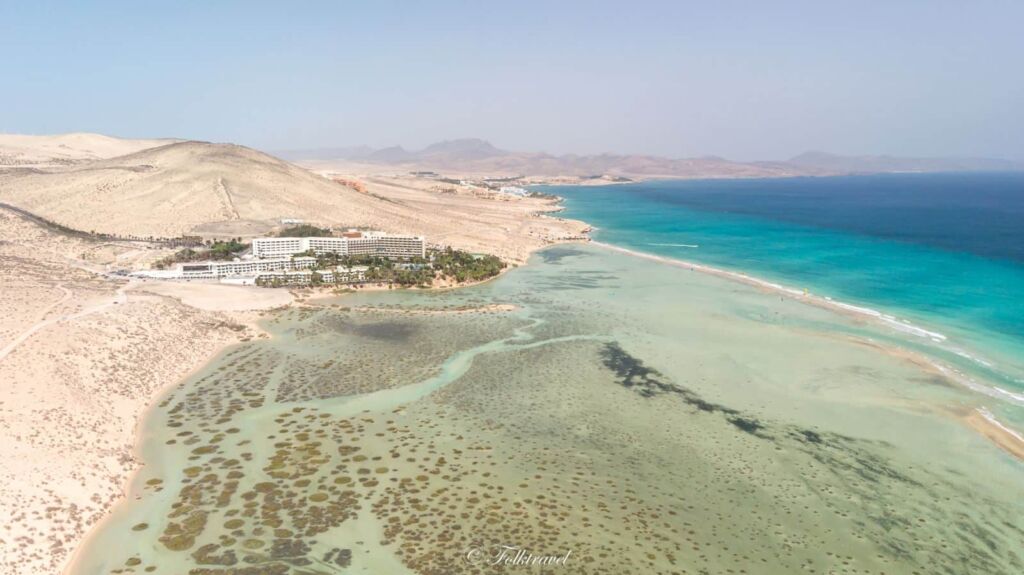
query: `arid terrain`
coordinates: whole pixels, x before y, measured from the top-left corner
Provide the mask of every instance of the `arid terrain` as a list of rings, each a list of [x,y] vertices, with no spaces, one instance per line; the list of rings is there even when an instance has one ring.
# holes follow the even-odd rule
[[[584,225],[542,215],[557,208],[550,199],[482,196],[470,190],[438,190],[432,181],[409,177],[362,179],[358,173],[348,186],[257,151],[240,146],[189,141],[166,144],[121,156],[42,169],[0,168],[0,200],[73,229],[137,237],[173,237],[184,235],[247,237],[263,234],[280,225],[281,219],[298,219],[327,226],[362,226],[398,233],[412,233],[425,235],[430,243],[495,254],[512,262],[522,262],[531,251],[562,238],[580,236]]]
[[[253,323],[261,311],[293,302],[290,292],[237,286],[130,281],[109,272],[119,269],[142,268],[169,251],[168,247],[135,238],[199,235],[210,237],[260,234],[279,226],[282,218],[296,218],[324,225],[350,225],[426,235],[430,243],[494,254],[519,264],[533,251],[560,239],[581,235],[585,225],[545,214],[556,207],[550,199],[497,196],[471,189],[438,190],[432,181],[411,177],[356,177],[345,185],[248,148],[230,145],[162,140],[123,140],[87,134],[60,136],[0,136],[0,202],[15,209],[0,207],[0,352],[0,456],[6,462],[0,474],[0,514],[11,519],[0,527],[0,573],[49,574],[60,572],[85,534],[121,495],[136,464],[133,452],[136,421],[164,388],[173,385],[231,343],[262,336]],[[100,239],[74,230],[112,234],[124,239]]]
[[[46,168],[88,163],[100,159],[112,158],[179,141],[174,139],[126,139],[86,133],[71,133],[56,135],[34,135],[0,134],[0,167]]]
[[[227,344],[258,335],[250,325],[255,312],[242,311],[231,302],[246,301],[244,308],[265,308],[289,303],[291,295],[277,289],[246,295],[212,293],[197,304],[192,293],[176,293],[173,284],[150,291],[145,283],[111,279],[101,272],[110,265],[119,265],[148,251],[128,243],[101,243],[59,235],[0,208],[0,332],[0,435],[0,455],[5,463],[0,474],[0,511],[7,519],[0,528],[0,573],[58,573],[83,535],[120,496],[134,465],[135,421],[162,388],[173,384],[214,355]]]

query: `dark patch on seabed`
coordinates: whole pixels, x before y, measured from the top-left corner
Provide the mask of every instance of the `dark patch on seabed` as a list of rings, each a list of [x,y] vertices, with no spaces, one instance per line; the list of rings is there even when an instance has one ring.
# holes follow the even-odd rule
[[[813,466],[801,474],[808,487],[819,492],[824,500],[835,495],[835,485],[842,485],[850,497],[863,502],[864,527],[873,530],[872,541],[894,558],[921,566],[920,573],[1006,573],[1005,564],[1021,567],[1015,573],[1024,573],[1024,565],[1014,547],[1019,544],[1022,531],[1001,515],[1002,510],[983,498],[975,498],[963,484],[944,476],[899,463],[886,454],[894,448],[889,442],[856,438],[836,433],[807,429],[792,425],[761,421],[735,409],[706,401],[690,390],[665,380],[665,376],[628,353],[616,342],[604,344],[599,353],[603,364],[615,374],[617,383],[647,398],[676,397],[697,408],[696,413],[718,413],[739,430],[775,444],[779,449],[804,453],[835,477],[831,480],[814,479]],[[929,545],[922,554],[920,533],[926,524],[939,529],[943,540],[962,544]],[[952,502],[964,497],[965,508],[936,505],[938,501]],[[983,519],[975,518],[964,509],[986,509]]]
[[[728,422],[741,431],[780,444],[787,437],[797,440],[795,446],[836,471],[849,472],[869,482],[876,483],[885,478],[907,484],[920,486],[921,484],[890,466],[885,459],[856,445],[870,443],[837,433],[820,432],[789,425],[775,424],[771,426],[777,433],[776,437],[768,434],[768,424],[750,415],[730,407],[707,401],[691,390],[677,384],[664,381],[665,376],[655,369],[647,366],[639,359],[626,352],[616,341],[604,345],[600,353],[604,365],[615,373],[619,384],[647,398],[674,396],[701,412],[722,414]],[[880,446],[889,446],[883,442],[873,442]]]
[[[563,246],[559,247],[555,247],[544,250],[538,253],[546,264],[560,264],[562,259],[569,257],[580,256],[584,255],[583,251],[570,247]]]
[[[645,366],[642,361],[626,352],[618,343],[612,342],[604,345],[600,353],[605,366],[616,374],[619,384],[636,392],[646,398],[669,395],[673,395],[679,398],[685,403],[707,413],[720,413],[725,415],[727,421],[742,431],[764,439],[770,438],[760,432],[765,427],[754,417],[742,415],[738,410],[707,401],[691,390],[673,383],[663,381],[665,376],[655,369]]]
[[[556,291],[603,288],[608,288],[612,287],[609,282],[615,281],[619,277],[603,272],[581,270],[573,274],[564,274],[556,276],[549,276],[534,282],[536,286],[541,287],[545,290]]]
[[[355,325],[354,331],[357,335],[376,339],[405,341],[410,339],[414,335],[417,330],[416,326],[409,323],[392,321]]]
[[[419,327],[411,322],[390,320],[363,322],[350,321],[336,316],[325,318],[323,323],[336,332],[346,333],[378,340],[396,341],[401,342],[409,340],[419,331]]]

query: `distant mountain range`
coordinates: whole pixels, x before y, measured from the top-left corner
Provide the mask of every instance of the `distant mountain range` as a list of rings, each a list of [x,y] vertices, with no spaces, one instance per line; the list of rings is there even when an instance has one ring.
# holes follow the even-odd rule
[[[857,173],[909,172],[978,171],[1014,171],[1024,169],[1024,163],[1001,159],[983,158],[925,158],[897,157],[884,155],[870,156],[841,156],[817,151],[802,154],[788,160],[788,164],[796,166],[832,172]]]
[[[301,150],[279,151],[277,155],[293,161],[324,167],[334,164],[370,164],[399,167],[411,170],[431,170],[448,172],[515,175],[584,177],[607,176],[642,178],[665,177],[697,178],[774,177],[896,172],[988,171],[1005,171],[1024,170],[1024,163],[1005,160],[981,158],[905,158],[886,156],[841,156],[820,152],[807,152],[786,161],[768,162],[740,162],[712,156],[694,158],[676,159],[647,155],[622,155],[610,154],[588,155],[554,155],[545,153],[513,152],[500,149],[482,139],[466,138],[435,143],[420,150],[408,150],[400,146],[375,149],[366,146]]]

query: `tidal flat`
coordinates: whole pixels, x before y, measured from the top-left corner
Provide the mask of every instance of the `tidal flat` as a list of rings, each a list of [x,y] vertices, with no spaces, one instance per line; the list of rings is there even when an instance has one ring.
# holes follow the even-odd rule
[[[127,497],[87,540],[73,562],[71,573],[149,573],[211,575],[350,573],[492,573],[515,568],[489,565],[471,552],[507,544],[540,555],[572,555],[548,573],[1024,573],[1024,465],[959,422],[955,414],[982,405],[982,399],[898,352],[904,336],[749,286],[588,246],[564,245],[541,251],[530,264],[487,284],[455,291],[359,293],[268,314],[262,324],[272,337],[236,345],[159,400],[141,426],[138,453],[144,463]]]

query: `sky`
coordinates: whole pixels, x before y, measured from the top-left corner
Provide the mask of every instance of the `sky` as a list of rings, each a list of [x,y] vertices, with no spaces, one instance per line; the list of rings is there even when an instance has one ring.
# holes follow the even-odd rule
[[[596,1],[153,2],[0,2],[0,133],[95,132],[124,137],[176,137],[243,144],[270,151],[358,145],[420,147],[445,139],[478,136],[503,149],[557,153],[630,153],[682,157],[714,155],[740,160],[781,160],[805,151],[916,156],[982,156],[1024,160],[1024,2],[987,0],[949,2],[941,0],[772,2]]]

